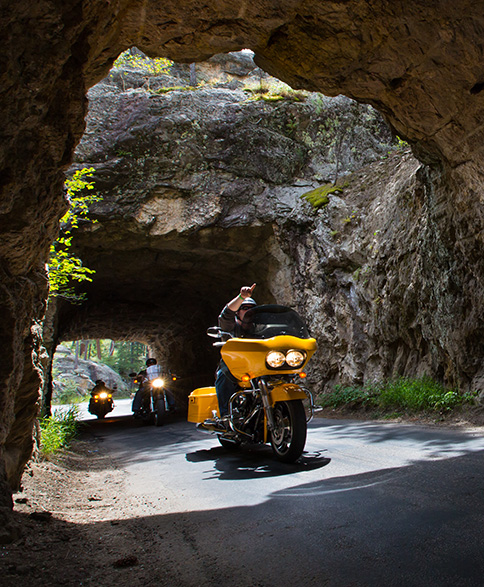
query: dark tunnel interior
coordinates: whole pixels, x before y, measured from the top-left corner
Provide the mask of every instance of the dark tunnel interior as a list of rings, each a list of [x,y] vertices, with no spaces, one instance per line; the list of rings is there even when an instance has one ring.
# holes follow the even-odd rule
[[[124,240],[120,248],[109,237],[109,220],[98,225],[95,233],[81,230],[76,237],[76,249],[86,265],[96,270],[94,280],[86,286],[87,301],[81,305],[60,303],[58,317],[58,342],[65,340],[101,338],[143,341],[153,349],[159,361],[179,376],[179,400],[188,395],[193,388],[212,384],[219,355],[205,329],[217,323],[217,317],[224,305],[238,293],[242,285],[257,283],[255,296],[260,303],[271,303],[275,301],[269,289],[269,277],[277,262],[269,251],[274,234],[270,225],[250,228],[205,229],[186,236],[175,234],[145,242],[131,242],[128,249]]]

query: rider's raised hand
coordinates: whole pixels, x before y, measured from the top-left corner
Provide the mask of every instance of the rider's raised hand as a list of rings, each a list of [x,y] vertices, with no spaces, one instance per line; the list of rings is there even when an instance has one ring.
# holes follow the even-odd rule
[[[243,286],[240,291],[240,296],[245,299],[251,297],[252,295],[252,293],[256,286],[256,283],[255,283],[251,286]]]

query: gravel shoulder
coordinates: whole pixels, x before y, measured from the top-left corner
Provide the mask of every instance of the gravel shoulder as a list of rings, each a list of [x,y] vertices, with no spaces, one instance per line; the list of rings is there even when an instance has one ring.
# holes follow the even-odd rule
[[[132,520],[133,504],[124,496],[124,473],[104,451],[102,443],[92,437],[73,442],[71,448],[49,461],[31,461],[24,475],[22,491],[13,495],[15,522],[21,534],[17,541],[1,547],[0,570],[4,587],[29,585],[33,586],[54,585],[117,585],[122,587],[139,583],[141,555],[144,545],[139,543],[139,532]]]

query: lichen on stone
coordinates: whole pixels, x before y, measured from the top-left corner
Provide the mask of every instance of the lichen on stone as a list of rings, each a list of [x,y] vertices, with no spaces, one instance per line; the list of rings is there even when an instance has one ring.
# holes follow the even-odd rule
[[[336,185],[330,183],[319,187],[312,190],[301,195],[301,199],[305,199],[307,201],[316,209],[318,209],[328,204],[329,202],[329,195],[335,193],[340,193],[344,190],[342,186]]]

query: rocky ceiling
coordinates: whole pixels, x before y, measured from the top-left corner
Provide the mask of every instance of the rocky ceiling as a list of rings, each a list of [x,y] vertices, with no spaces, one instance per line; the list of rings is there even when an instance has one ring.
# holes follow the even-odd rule
[[[484,6],[472,0],[451,0],[390,2],[386,0],[304,1],[199,1],[115,0],[95,2],[71,0],[62,3],[21,1],[1,3],[0,24],[3,51],[0,57],[2,130],[0,190],[1,273],[0,290],[0,338],[2,345],[0,408],[1,481],[0,506],[11,507],[9,488],[17,486],[32,447],[31,431],[42,372],[41,332],[37,326],[43,315],[46,286],[44,263],[65,205],[62,194],[63,174],[84,131],[87,89],[105,76],[116,57],[127,47],[137,46],[146,53],[188,62],[203,60],[213,54],[249,48],[255,51],[257,64],[294,87],[316,90],[331,95],[341,93],[377,107],[400,136],[407,139],[421,160],[443,169],[440,187],[455,194],[456,207],[479,199],[482,192],[482,166],[484,78],[483,52]]]

